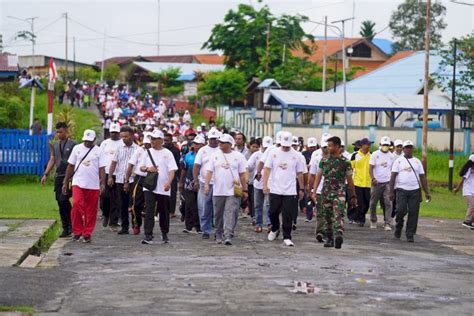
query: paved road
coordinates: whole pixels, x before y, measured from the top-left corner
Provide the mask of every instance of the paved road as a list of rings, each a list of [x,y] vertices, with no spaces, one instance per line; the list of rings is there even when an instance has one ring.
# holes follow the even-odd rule
[[[283,247],[280,240],[271,243],[266,240],[266,234],[254,234],[248,220],[241,220],[238,235],[233,246],[216,245],[213,241],[203,241],[200,236],[181,233],[182,225],[177,219],[173,221],[170,235],[171,243],[166,245],[158,244],[143,247],[138,236],[119,236],[98,227],[91,245],[69,242],[63,251],[72,255],[60,257],[60,267],[52,269],[23,270],[12,268],[0,270],[0,305],[34,305],[39,312],[69,315],[79,313],[110,315],[151,314],[280,314],[351,313],[411,314],[415,313],[436,314],[472,314],[472,299],[474,295],[473,246],[474,232],[463,229],[458,221],[437,221],[433,219],[423,219],[415,244],[394,240],[389,232],[351,226],[347,227],[345,242],[341,250],[325,249],[315,241],[312,235],[314,224],[300,223],[294,237],[296,248]],[[321,292],[313,295],[291,293],[295,280],[312,282]]]

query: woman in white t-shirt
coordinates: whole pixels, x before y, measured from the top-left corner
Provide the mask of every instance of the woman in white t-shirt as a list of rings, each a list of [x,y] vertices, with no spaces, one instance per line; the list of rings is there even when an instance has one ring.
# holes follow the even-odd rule
[[[457,187],[454,189],[454,193],[457,193],[463,186],[463,195],[466,200],[468,205],[465,220],[462,225],[470,229],[474,229],[473,223],[474,217],[474,154],[469,156],[469,160],[465,163],[460,172],[461,180]]]

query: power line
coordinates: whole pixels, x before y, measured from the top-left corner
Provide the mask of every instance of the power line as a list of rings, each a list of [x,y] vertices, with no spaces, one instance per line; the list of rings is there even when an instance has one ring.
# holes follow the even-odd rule
[[[41,28],[37,31],[36,30],[36,34],[40,33],[41,32],[45,29],[61,20],[63,17],[64,16],[59,16],[57,19]]]

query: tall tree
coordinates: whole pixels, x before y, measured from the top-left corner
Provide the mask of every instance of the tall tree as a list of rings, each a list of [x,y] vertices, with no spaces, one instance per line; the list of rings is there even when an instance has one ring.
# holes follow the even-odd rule
[[[424,43],[426,19],[426,2],[418,0],[405,0],[405,2],[399,5],[392,14],[390,19],[389,26],[395,40],[393,47],[394,52],[405,50],[424,50]],[[443,19],[446,13],[446,7],[437,0],[431,5],[431,26],[430,30],[431,42],[431,48],[437,49],[442,45],[441,38],[441,31],[447,26]]]
[[[372,41],[375,35],[375,22],[368,20],[366,20],[362,22],[361,25],[360,35],[370,41]]]
[[[226,14],[223,22],[214,26],[210,38],[204,43],[203,48],[213,50],[221,50],[226,57],[225,63],[227,67],[238,68],[245,74],[246,78],[250,78],[254,76],[259,76],[264,72],[268,73],[275,67],[281,64],[283,54],[289,55],[290,50],[298,48],[308,49],[303,41],[307,39],[314,39],[311,35],[306,33],[301,26],[302,22],[307,21],[307,17],[298,15],[297,16],[285,15],[276,18],[270,11],[267,5],[258,10],[249,5],[240,4],[237,11],[231,10]]]
[[[224,104],[231,105],[234,100],[241,100],[245,95],[246,80],[243,73],[236,69],[227,69],[227,70],[215,72],[211,72],[204,75],[204,80],[198,86],[198,93],[200,97],[206,97],[210,102],[210,103],[215,105],[220,104]]]
[[[154,80],[158,82],[158,89],[159,93],[168,96],[174,96],[179,94],[184,91],[184,82],[177,79],[181,76],[181,69],[178,67],[170,67],[157,73],[152,73],[151,76]]]

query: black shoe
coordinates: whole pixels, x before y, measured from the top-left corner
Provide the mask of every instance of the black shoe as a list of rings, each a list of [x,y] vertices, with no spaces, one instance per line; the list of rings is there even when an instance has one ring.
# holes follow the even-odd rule
[[[414,243],[414,237],[412,236],[408,237],[407,235],[407,242]]]
[[[316,239],[319,243],[323,243],[324,241],[322,234],[318,234],[316,235]]]
[[[59,237],[60,238],[67,238],[71,236],[71,232],[66,230],[63,230]]]
[[[334,241],[333,239],[329,239],[325,242],[324,247],[328,248],[333,247],[334,247]]]
[[[225,245],[232,245],[232,240],[229,238],[228,237],[225,241]]]
[[[210,239],[210,235],[206,233],[203,233],[202,236],[203,239]]]
[[[91,237],[87,236],[84,236],[83,239],[83,243],[91,243]]]
[[[129,233],[129,229],[123,229],[123,228],[116,234],[121,235],[128,235]]]
[[[152,236],[148,235],[145,235],[145,237],[142,241],[141,243],[145,245],[148,245],[153,243],[152,238],[153,240]]]
[[[358,225],[360,227],[364,227],[365,225],[365,223],[361,222],[359,222]]]
[[[167,238],[167,234],[163,233],[162,236],[161,240],[162,240],[163,243],[168,243],[169,241],[168,236]]]
[[[402,238],[401,237],[401,229],[396,228],[394,233],[394,237],[398,239]]]
[[[462,227],[463,226],[467,228],[473,229],[474,227],[472,223],[465,221],[462,223]]]
[[[343,237],[341,236],[337,236],[335,240],[335,248],[337,249],[341,249],[343,241]]]
[[[72,237],[72,241],[76,241],[76,242],[80,241],[81,237],[80,235],[75,235]]]
[[[109,224],[109,217],[103,216],[102,221],[102,225],[104,228],[108,226]]]
[[[292,230],[295,231],[297,228],[296,224],[293,224],[292,226]]]

